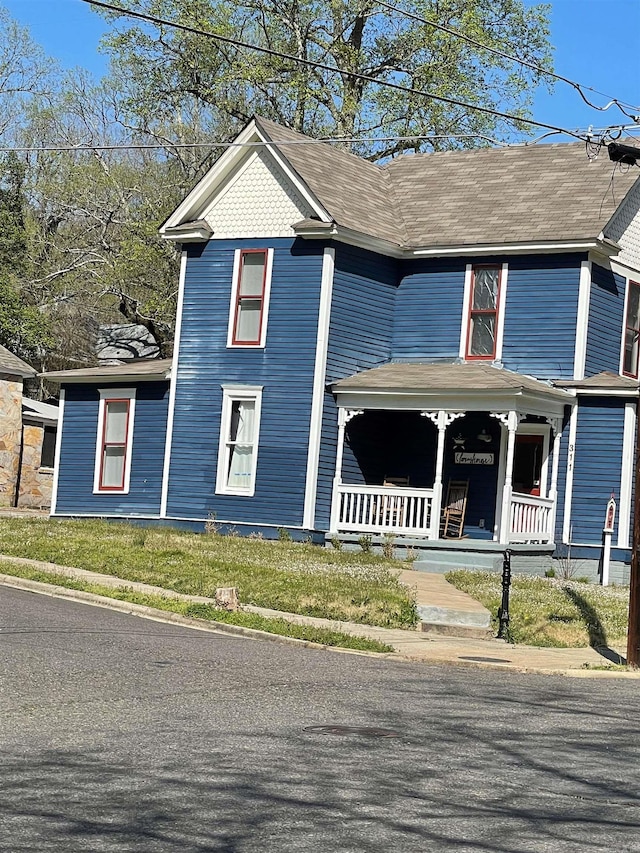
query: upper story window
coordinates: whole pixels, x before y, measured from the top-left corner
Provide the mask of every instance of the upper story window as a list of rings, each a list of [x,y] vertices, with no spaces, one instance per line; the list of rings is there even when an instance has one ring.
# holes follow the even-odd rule
[[[272,249],[236,250],[228,338],[227,346],[250,347],[265,347],[266,331],[273,251]]]
[[[625,327],[623,362],[623,374],[633,378],[638,378],[640,323],[640,283],[629,281]]]
[[[474,266],[472,270],[466,349],[465,357],[471,359],[496,359],[496,348],[498,329],[501,275],[501,266]]]
[[[131,458],[135,404],[135,389],[109,389],[100,391],[100,397],[94,478],[94,492],[128,493],[131,465]]]
[[[262,388],[257,386],[233,386],[223,388],[223,398],[216,489],[216,493],[250,496],[254,494],[258,446]]]

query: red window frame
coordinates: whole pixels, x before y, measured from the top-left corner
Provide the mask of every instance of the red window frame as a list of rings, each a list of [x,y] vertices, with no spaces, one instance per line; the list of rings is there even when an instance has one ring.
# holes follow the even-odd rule
[[[103,417],[101,437],[100,458],[100,470],[98,484],[98,491],[123,491],[125,486],[127,462],[127,452],[130,426],[131,404],[131,399],[127,397],[117,397],[115,398],[105,398],[103,405]],[[126,403],[127,408],[124,441],[120,442],[106,442],[107,430],[107,422],[109,407],[110,403]],[[124,451],[122,471],[122,479],[120,484],[116,486],[108,486],[103,484],[105,452],[107,447],[123,447]]]
[[[232,340],[232,345],[253,346],[260,346],[263,326],[266,282],[268,261],[268,249],[247,249],[240,252],[240,256],[237,279],[235,283],[235,301]],[[251,254],[260,254],[264,256],[264,263],[261,289],[259,294],[241,294],[241,286],[245,257]],[[241,309],[241,303],[246,300],[260,300],[260,313],[256,340],[241,340],[237,335]]]
[[[640,322],[637,327],[629,324],[629,313],[631,300],[630,298],[632,289],[635,288],[640,292],[640,283],[635,281],[629,280],[629,292],[627,297],[627,301],[624,326],[623,335],[623,352],[622,365],[623,367],[622,374],[634,379],[638,379],[638,372],[640,357]],[[636,338],[636,349],[634,371],[625,370],[626,354],[626,344],[627,334],[630,330],[633,332]]]
[[[469,304],[466,339],[465,354],[465,358],[469,360],[495,360],[497,343],[500,299],[501,288],[502,284],[502,266],[494,264],[473,265],[469,300]],[[496,295],[496,305],[495,309],[473,309],[476,280],[476,272],[483,269],[497,270],[498,276],[498,287]],[[470,352],[472,336],[472,325],[474,317],[481,315],[493,315],[495,319],[494,322],[494,331],[493,350],[491,354],[474,354]]]

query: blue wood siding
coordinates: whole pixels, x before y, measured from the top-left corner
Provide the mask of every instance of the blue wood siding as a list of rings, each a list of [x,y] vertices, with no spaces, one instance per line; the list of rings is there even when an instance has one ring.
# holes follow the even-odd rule
[[[574,253],[542,256],[525,256],[505,259],[508,263],[508,275],[502,360],[506,368],[540,378],[571,378],[573,373],[581,260],[585,257]]]
[[[294,526],[302,524],[322,265],[323,245],[315,242],[272,238],[257,240],[212,240],[204,246],[191,246],[187,264],[178,369],[167,510],[168,517],[205,518],[211,513],[221,520]],[[215,495],[223,387],[224,383],[263,386],[255,492],[253,496]],[[275,248],[265,349],[226,347],[235,248]]]
[[[99,395],[96,386],[70,385],[66,387],[56,510],[56,514],[135,515],[159,515],[160,508],[168,403],[168,382],[144,382],[137,386],[134,422],[130,484],[129,494],[93,494],[94,471],[98,425]],[[111,387],[106,383],[101,383],[100,388]],[[132,387],[132,383],[127,383],[125,387]]]
[[[585,366],[585,376],[592,376],[604,370],[619,373],[625,290],[625,280],[620,276],[597,265],[593,265]]]
[[[621,472],[624,418],[624,400],[607,398],[585,398],[579,400],[571,514],[572,542],[584,544],[598,544],[601,540],[607,503],[613,491],[618,496]],[[615,541],[618,520],[616,519]]]
[[[394,304],[398,274],[398,265],[394,260],[363,250],[336,243],[336,253],[331,316],[329,333],[326,376],[327,384],[387,362],[391,355]],[[324,400],[316,507],[316,529],[328,529],[331,503],[332,485],[335,471],[337,432],[337,409],[333,396],[327,392]],[[349,446],[345,444],[344,464],[347,470],[359,470]]]
[[[418,359],[457,358],[459,354],[460,338],[464,297],[466,259],[432,259],[406,262],[401,265],[401,278],[395,308],[392,357],[405,360]]]

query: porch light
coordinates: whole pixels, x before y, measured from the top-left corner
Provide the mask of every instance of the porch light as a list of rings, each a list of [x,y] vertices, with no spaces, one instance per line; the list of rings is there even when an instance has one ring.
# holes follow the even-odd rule
[[[477,440],[481,442],[487,443],[487,444],[492,442],[492,436],[483,428],[477,436]]]

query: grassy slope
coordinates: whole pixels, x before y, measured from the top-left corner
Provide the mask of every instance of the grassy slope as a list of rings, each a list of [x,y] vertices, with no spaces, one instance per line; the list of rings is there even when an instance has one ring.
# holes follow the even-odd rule
[[[593,585],[528,576],[513,576],[510,597],[510,632],[514,642],[538,646],[571,647],[620,645],[626,643],[629,589],[619,587],[604,588]],[[502,595],[500,574],[458,570],[447,573],[446,579],[455,586],[471,595],[489,609],[497,628],[497,614]]]
[[[219,586],[237,586],[241,602],[295,613],[389,627],[412,627],[416,621],[415,603],[409,590],[397,582],[392,563],[369,554],[343,553],[297,543],[189,533],[170,528],[146,528],[94,520],[61,522],[41,519],[4,519],[0,520],[0,554],[30,558],[105,573],[127,580],[147,583],[184,593],[211,596]]]

